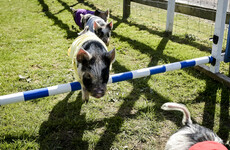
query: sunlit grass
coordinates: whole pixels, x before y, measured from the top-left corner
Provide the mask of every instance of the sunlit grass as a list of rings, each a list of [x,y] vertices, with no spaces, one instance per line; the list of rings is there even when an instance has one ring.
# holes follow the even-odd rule
[[[182,114],[174,112],[163,112],[159,107],[165,102],[171,101],[185,103],[190,110],[193,118],[196,122],[214,130],[221,137],[225,140],[229,140],[229,88],[213,80],[193,68],[189,68],[156,75],[108,85],[107,95],[100,99],[91,98],[87,104],[81,102],[81,92],[77,91],[39,99],[28,102],[24,102],[0,106],[0,149],[139,149],[160,150],[164,148],[165,143],[171,134],[181,127]],[[113,65],[112,74],[154,66],[210,55],[209,46],[197,39],[193,40],[187,39],[185,33],[175,32],[170,38],[164,35],[166,11],[146,7],[138,14],[134,9],[139,9],[135,4],[132,10],[131,17],[126,21],[122,21],[122,0],[110,1],[92,0],[83,3],[73,0],[68,1],[60,0],[56,1],[44,0],[19,1],[11,0],[9,1],[1,1],[0,19],[1,23],[0,32],[0,95],[10,94],[74,81],[70,58],[67,55],[67,49],[76,37],[79,31],[74,22],[68,7],[92,9],[99,8],[105,10],[109,8],[111,12],[110,19],[115,24],[109,49],[116,48],[116,61]],[[221,72],[228,73],[228,64],[222,64]],[[150,10],[157,16],[151,16],[152,20],[148,18]],[[20,80],[19,75],[24,76],[31,80]],[[183,24],[183,15],[180,20]],[[77,30],[72,29],[73,25]],[[143,17],[143,13],[148,16]]]

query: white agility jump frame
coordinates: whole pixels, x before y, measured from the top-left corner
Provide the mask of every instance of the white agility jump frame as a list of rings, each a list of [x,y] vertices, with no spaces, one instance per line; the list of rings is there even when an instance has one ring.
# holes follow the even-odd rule
[[[212,53],[212,57],[216,59],[215,60],[212,64],[210,68],[210,71],[214,73],[215,73],[219,72],[220,62],[223,61],[222,58],[221,54],[223,41],[224,36],[224,32],[226,16],[228,3],[228,0],[218,0],[216,16],[215,21],[215,28],[213,38]],[[173,31],[174,12],[175,10],[175,0],[168,0],[167,15],[166,28],[166,32],[172,33]]]
[[[146,76],[152,75],[169,71],[200,65],[208,63],[211,63],[211,71],[215,73],[220,71],[219,70],[220,61],[223,61],[223,57],[221,54],[223,39],[225,22],[228,0],[218,0],[218,6],[216,16],[214,36],[213,37],[212,55],[194,59],[178,62],[173,63],[164,65],[151,67],[123,73],[112,75],[110,77],[108,83],[113,83],[131,79],[140,78]],[[0,105],[4,105],[18,102],[32,100],[38,98],[46,97],[48,96],[60,94],[73,91],[80,90],[81,86],[79,82],[74,82],[70,83],[64,84],[28,91],[22,92],[6,95],[0,96]],[[175,0],[168,0],[168,6],[166,31],[172,33],[173,29],[173,23],[175,4]],[[230,41],[230,39],[228,35],[228,45]]]

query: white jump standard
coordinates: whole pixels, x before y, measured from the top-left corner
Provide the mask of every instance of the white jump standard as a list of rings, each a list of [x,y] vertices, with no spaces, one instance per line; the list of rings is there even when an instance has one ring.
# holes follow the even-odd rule
[[[212,56],[207,56],[199,58],[198,58],[169,64],[145,68],[133,71],[126,72],[112,75],[110,77],[108,83],[113,83],[131,79],[139,78],[147,76],[165,72],[195,66],[208,63],[212,63],[214,59],[213,58]],[[38,89],[22,92],[6,95],[0,96],[0,105],[4,105],[17,102],[26,101],[39,98],[60,94],[73,91],[80,90],[81,86],[79,82],[73,82],[71,83],[63,84],[49,87],[45,88]]]

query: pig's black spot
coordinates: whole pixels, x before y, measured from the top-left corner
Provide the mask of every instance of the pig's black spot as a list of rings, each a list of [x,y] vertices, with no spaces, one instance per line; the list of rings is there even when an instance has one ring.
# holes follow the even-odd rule
[[[111,36],[111,32],[108,32],[107,35],[107,37],[110,37]]]
[[[85,42],[82,46],[84,49],[90,53],[94,53],[92,52],[96,53],[97,56],[99,54],[100,56],[103,52],[107,52],[105,48],[100,42],[92,40],[88,40],[90,41]]]
[[[100,38],[104,37],[104,33],[103,33],[101,28],[100,28],[95,32],[98,37]]]
[[[107,54],[109,53],[106,53],[103,57],[103,61],[106,67],[103,69],[102,70],[102,76],[101,74],[102,81],[103,83],[107,83],[109,78],[109,68],[111,63],[110,60],[109,56]]]
[[[83,76],[83,83],[87,90],[90,90],[92,87],[92,78],[89,73],[85,73]]]
[[[102,83],[107,83],[109,78],[109,67],[105,67],[107,68],[102,69],[102,75],[101,73]]]
[[[89,62],[90,65],[93,65],[95,62],[96,58],[94,57],[92,57]]]
[[[90,61],[84,60],[82,62],[82,71],[90,70],[91,68],[89,62]]]
[[[107,53],[103,55],[103,61],[107,67],[109,67],[111,62],[110,61],[110,56],[109,58],[108,53]]]
[[[96,58],[94,57],[93,57],[88,61],[86,60],[82,61],[82,71],[92,70],[91,69],[93,68],[91,67],[95,62]]]

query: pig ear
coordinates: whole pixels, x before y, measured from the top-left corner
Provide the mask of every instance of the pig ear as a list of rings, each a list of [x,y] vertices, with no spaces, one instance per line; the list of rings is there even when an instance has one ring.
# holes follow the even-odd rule
[[[94,13],[95,16],[97,16],[102,12],[98,9],[96,9],[96,11]]]
[[[109,57],[111,65],[115,60],[115,47],[114,49],[110,51],[106,54],[109,54],[107,56]]]
[[[109,17],[109,9],[105,11],[106,17]]]
[[[76,57],[77,61],[81,63],[83,60],[87,60],[88,61],[92,58],[91,54],[86,51],[82,48],[80,48],[80,51],[79,49],[78,53]]]
[[[111,30],[113,27],[113,22],[112,21],[106,25],[108,26],[106,27],[109,27]]]
[[[93,28],[94,31],[99,30],[97,29],[102,27],[95,21],[94,21]]]

